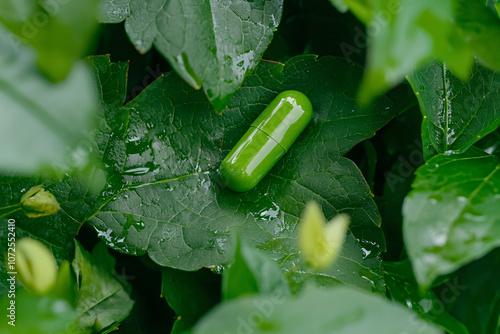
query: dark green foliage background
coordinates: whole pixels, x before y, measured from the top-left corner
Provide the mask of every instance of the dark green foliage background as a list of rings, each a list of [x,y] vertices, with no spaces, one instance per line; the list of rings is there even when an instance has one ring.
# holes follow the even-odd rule
[[[500,76],[500,22],[495,1],[465,0],[278,0],[188,1],[104,0],[50,7],[49,2],[0,0],[0,67],[0,115],[7,122],[0,122],[0,253],[7,251],[7,218],[16,219],[16,238],[31,237],[45,242],[59,262],[70,261],[82,284],[76,310],[88,310],[70,330],[74,333],[107,333],[117,329],[124,333],[219,333],[236,329],[255,303],[265,302],[274,290],[284,289],[292,297],[255,329],[262,332],[299,333],[302,326],[324,333],[362,332],[380,328],[437,334],[439,328],[450,333],[500,334],[500,288],[498,279],[500,235]],[[238,195],[225,187],[218,175],[218,164],[265,107],[281,90],[299,90],[310,98],[315,112],[311,123],[282,160],[255,189]],[[297,244],[298,223],[307,202],[316,200],[328,220],[342,212],[352,216],[349,231],[339,259],[327,270],[313,270],[306,265]],[[57,198],[62,210],[51,216],[28,219],[19,204],[22,194],[40,183]],[[26,36],[26,27],[34,22],[34,15],[46,15],[47,23],[36,27],[34,37]],[[7,294],[7,268],[0,261],[0,295]],[[93,300],[92,289],[101,289],[103,300]],[[341,308],[335,298],[350,299]],[[104,320],[105,328],[99,328],[99,316]],[[303,323],[301,315],[315,322]]]

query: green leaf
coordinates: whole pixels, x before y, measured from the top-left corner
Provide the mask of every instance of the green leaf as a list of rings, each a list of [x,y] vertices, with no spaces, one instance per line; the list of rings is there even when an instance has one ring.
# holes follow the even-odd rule
[[[62,81],[69,75],[74,64],[87,53],[90,46],[93,42],[94,34],[97,29],[96,11],[97,7],[97,0],[81,1],[77,0],[51,1],[24,0],[22,10],[18,15],[12,16],[12,11],[0,12],[0,21],[23,42],[32,46],[37,52],[37,65],[41,72],[49,79],[54,82]],[[7,5],[14,0],[6,0]]]
[[[474,55],[491,68],[500,70],[500,50],[496,50],[500,44],[500,19],[479,0],[445,0],[437,2],[430,0],[415,1],[409,0],[390,1],[386,0],[374,0],[362,5],[357,1],[345,1],[351,10],[367,23],[368,39],[370,43],[368,51],[367,70],[360,92],[360,99],[365,103],[399,83],[403,78],[414,70],[425,65],[435,58],[445,63],[457,77],[464,81],[468,79]]]
[[[312,55],[292,58],[285,65],[262,62],[255,75],[249,76],[222,115],[214,113],[202,94],[191,89],[174,74],[169,74],[155,81],[134,100],[123,108],[108,110],[105,120],[109,134],[98,135],[98,144],[107,167],[108,185],[98,199],[98,210],[89,212],[88,219],[108,246],[125,253],[137,255],[148,254],[158,264],[185,270],[194,270],[206,266],[217,266],[228,262],[228,238],[232,230],[241,230],[253,245],[268,252],[286,271],[290,271],[295,283],[299,285],[308,278],[323,284],[331,284],[339,281],[369,289],[382,290],[379,254],[385,249],[378,212],[366,182],[353,162],[341,156],[355,144],[371,136],[395,114],[387,98],[370,108],[360,108],[354,98],[362,71],[356,64],[347,66],[344,59],[327,57],[317,60]],[[256,188],[247,193],[237,194],[224,187],[218,176],[217,166],[246,130],[252,121],[279,92],[288,89],[300,90],[309,97],[315,110],[313,122],[288,153]],[[350,214],[352,220],[343,251],[335,265],[323,272],[311,272],[304,268],[298,253],[296,235],[300,214],[311,199],[318,201],[328,220],[340,212]]]
[[[15,219],[17,240],[23,237],[31,237],[42,241],[51,249],[59,263],[65,260],[71,261],[73,257],[73,240],[89,212],[95,211],[95,198],[99,193],[101,189],[98,185],[102,176],[99,170],[94,170],[93,180],[84,179],[76,175],[69,177],[65,175],[63,179],[57,180],[45,176],[27,177],[20,177],[9,175],[0,176],[0,254],[6,254],[8,246],[8,219]],[[98,77],[100,97],[103,113],[107,114],[109,118],[115,117],[111,108],[121,106],[125,99],[126,73],[128,66],[127,62],[111,64],[108,57],[95,57],[95,62],[91,62],[92,68],[100,73]],[[50,216],[33,219],[29,219],[21,209],[20,202],[23,195],[30,189],[41,184],[55,196],[62,209]],[[68,106],[74,101],[84,105],[86,101],[79,101],[80,97],[95,97],[87,94],[89,90],[80,90],[76,87],[77,92],[71,91],[62,91],[63,96],[56,98],[65,99]],[[99,138],[107,138],[111,132],[102,114],[99,119],[99,127],[95,134],[89,133],[85,134],[89,142],[94,141],[94,137],[100,142]],[[52,96],[47,90],[36,95],[34,99],[38,101],[44,101],[46,107],[55,106],[58,102],[51,100]],[[0,293],[7,292],[5,263],[0,260]],[[32,139],[28,147],[32,146],[43,152],[46,147],[39,147],[34,144],[49,145],[43,139]],[[0,145],[13,143],[11,138],[20,138],[14,127],[9,127],[11,137],[4,140]],[[68,127],[73,128],[79,120],[72,120],[70,116]],[[28,129],[24,136],[29,137],[35,129]],[[61,111],[66,118],[69,114],[65,106]],[[86,80],[89,84],[95,81],[89,76]],[[50,85],[40,78],[35,83],[39,81],[44,85]],[[108,142],[103,140],[104,147],[97,147],[104,150]],[[108,152],[119,148],[107,147]],[[14,84],[23,78],[9,81]],[[71,106],[71,110],[75,110],[80,106]],[[21,157],[26,158],[26,150]],[[25,87],[35,85],[26,83]],[[7,160],[1,159],[0,165]],[[23,117],[19,113],[14,117]],[[8,119],[15,116],[9,114]],[[6,53],[0,53],[1,58]],[[0,78],[5,72],[0,72]],[[0,113],[5,112],[0,108]],[[54,145],[49,149],[55,149]],[[4,154],[8,153],[3,149]]]
[[[122,321],[130,312],[134,303],[130,298],[128,293],[114,275],[114,268],[115,260],[106,250],[104,244],[100,243],[94,249],[92,254],[89,253],[75,240],[75,258],[72,265],[77,277],[78,290],[77,295],[77,311],[79,318],[77,333],[91,333],[102,330],[118,321]]]
[[[445,0],[437,2],[432,0],[413,1],[409,0],[390,1],[386,0],[374,0],[372,15],[367,26],[368,33],[371,43],[368,50],[367,61],[367,71],[360,90],[360,96],[364,102],[369,102],[375,97],[402,81],[404,77],[415,69],[429,62],[433,57],[445,61],[458,77],[465,80],[469,73],[471,64],[473,60],[472,53],[466,43],[464,34],[455,27],[453,11],[454,0]]]
[[[312,288],[304,291],[296,298],[286,298],[282,296],[265,297],[261,296],[242,298],[223,303],[207,315],[198,323],[193,332],[195,334],[246,333],[266,333],[287,334],[320,333],[324,334],[371,333],[386,333],[390,334],[403,333],[413,334],[420,333],[432,334],[441,332],[433,325],[420,319],[417,315],[399,305],[374,295],[354,289],[345,287],[337,287],[328,289],[322,289]]]
[[[161,268],[153,263],[148,257],[134,257],[118,254],[116,254],[117,266],[117,272],[122,274],[123,276],[118,277],[121,282],[127,282],[127,286],[131,292],[131,297],[134,301],[134,305],[129,315],[121,322],[117,322],[106,329],[106,332],[112,332],[112,327],[118,326],[120,334],[139,334],[162,333],[170,333],[175,317],[174,313],[161,294],[162,278]],[[215,302],[220,299],[220,276],[210,272],[209,270],[204,270],[206,275],[208,273],[211,277],[194,275],[193,283],[194,281],[204,290],[197,295],[193,293],[198,299],[205,295],[213,295],[217,298]],[[198,300],[186,295],[190,290],[190,284],[187,280],[181,279],[172,288],[178,288],[180,300],[185,305],[194,309],[191,305],[197,304]],[[185,286],[187,291],[181,289]],[[187,316],[189,318],[189,310]]]
[[[102,0],[100,10],[100,22],[118,22],[127,17],[125,27],[131,41],[140,52],[144,53],[154,45],[183,79],[196,89],[203,89],[216,110],[222,111],[248,74],[255,68],[272,38],[274,31],[280,22],[282,9],[282,0],[238,0],[227,2],[216,0],[175,0],[150,3],[146,0],[110,1]]]
[[[373,14],[373,5],[371,0],[329,0],[335,5],[333,6],[339,7],[334,3],[342,1],[345,6],[362,22],[366,24],[369,22]]]
[[[421,292],[413,274],[410,261],[406,260],[401,262],[384,262],[384,276],[388,291],[392,299],[412,309],[422,317],[441,327],[451,334],[468,334],[469,332],[465,326],[456,319],[451,316],[448,312],[444,311],[445,306],[444,302],[439,299],[433,291]]]
[[[248,246],[245,241],[238,236],[235,240],[235,249],[232,261],[230,267],[224,271],[222,285],[222,295],[224,300],[228,300],[237,298],[241,296],[256,294],[270,295],[278,289],[282,290],[284,296],[290,295],[290,288],[279,265],[261,252],[252,247]]]
[[[126,19],[130,14],[130,2],[134,0],[99,0],[98,15],[98,21],[104,23],[117,23],[122,21]]]
[[[91,114],[99,108],[93,80],[86,66],[81,63],[76,64],[66,79],[58,84],[51,84],[38,73],[30,49],[22,45],[0,25],[0,84],[0,116],[3,120],[0,124],[0,150],[2,154],[0,161],[0,172],[5,173],[14,171],[21,174],[33,174],[43,167],[63,168],[60,166],[85,167],[89,161],[83,157],[75,160],[81,152],[77,150],[77,145],[85,141],[85,135],[90,127]]]
[[[220,292],[218,288],[220,282],[215,275],[206,269],[195,272],[189,272],[177,270],[169,268],[162,269],[162,293],[169,305],[175,312],[177,316],[171,334],[180,334],[189,329],[197,322],[199,318],[220,301]]]
[[[73,257],[73,239],[76,235],[87,213],[91,208],[92,202],[88,199],[95,195],[86,183],[82,182],[77,178],[69,178],[59,181],[55,181],[48,178],[36,177],[26,178],[3,176],[0,180],[0,254],[4,255],[8,248],[8,238],[9,228],[7,221],[12,218],[15,222],[15,232],[17,241],[23,237],[30,237],[42,241],[53,253],[58,263],[66,260],[71,261]],[[23,194],[33,187],[42,183],[45,189],[53,193],[61,206],[61,210],[52,215],[33,219],[27,217],[18,204]],[[4,261],[0,261],[0,294],[5,292],[7,287],[4,278],[7,278]]]
[[[0,17],[7,17],[13,21],[25,21],[32,16],[36,9],[36,2],[32,0],[2,0],[0,3]]]
[[[111,63],[109,54],[104,56],[93,56],[86,59],[88,64],[90,65],[94,73],[99,73],[96,76],[99,93],[101,107],[106,111],[114,107],[121,107],[125,102],[127,90],[126,91],[127,82],[128,62],[123,62]]]
[[[403,228],[406,248],[418,282],[424,288],[428,288],[437,276],[453,272],[470,261],[480,258],[494,248],[500,246],[500,226],[497,222],[500,218],[498,207],[500,203],[500,161],[498,157],[470,150],[465,155],[437,155],[417,170],[413,189],[407,197],[403,206],[404,224]]]
[[[489,154],[500,156],[500,127],[494,131],[477,142],[474,146],[480,149]]]
[[[45,296],[34,295],[25,290],[16,291],[15,297],[11,299],[4,295],[0,300],[0,305],[4,318],[0,323],[0,333],[5,334],[60,334],[65,333],[65,331],[77,317],[74,309],[70,303],[66,300]],[[10,301],[15,301],[14,319],[5,316],[11,312],[4,312],[7,308],[11,306]],[[13,325],[7,323],[14,320]]]
[[[344,13],[348,11],[348,7],[347,6],[344,2],[344,0],[330,0],[330,1],[335,8],[340,12]]]
[[[497,248],[484,257],[460,269],[452,278],[452,283],[445,286],[440,292],[444,299],[450,303],[448,308],[452,314],[463,322],[469,329],[471,334],[498,334],[500,329],[500,289],[498,285],[498,278],[500,274],[500,249]]]
[[[467,37],[467,42],[475,54],[487,65],[494,70],[500,70],[500,21],[498,14],[488,8],[484,5],[485,1],[473,0],[455,0],[455,5],[454,9],[457,24]]]
[[[446,65],[433,61],[430,65],[414,72],[408,78],[419,101],[424,119],[422,126],[422,135],[424,150],[424,154],[427,159],[437,153],[451,152],[456,153],[464,152],[478,140],[496,129],[500,124],[500,111],[497,107],[497,102],[500,98],[500,77],[497,73],[493,72],[478,64],[473,68],[470,80],[466,83],[453,76]]]

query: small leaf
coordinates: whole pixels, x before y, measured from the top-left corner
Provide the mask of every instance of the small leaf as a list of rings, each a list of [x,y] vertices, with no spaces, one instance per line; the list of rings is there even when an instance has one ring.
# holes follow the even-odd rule
[[[67,261],[63,261],[59,266],[57,273],[57,278],[52,290],[50,292],[50,297],[67,300],[71,305],[76,306],[76,283],[72,269],[71,264]]]
[[[29,218],[35,218],[52,215],[60,210],[59,204],[53,194],[43,188],[43,185],[39,185],[31,188],[22,196],[20,202],[24,211]]]
[[[12,11],[5,12],[0,9],[0,22],[13,33],[23,42],[33,47],[37,52],[37,65],[41,72],[52,82],[58,82],[65,79],[71,71],[74,64],[78,62],[88,51],[89,47],[93,44],[94,34],[97,30],[96,12],[97,8],[97,0],[91,0],[81,1],[77,0],[49,1],[22,0],[23,5],[16,5],[21,12],[15,16],[11,16]],[[7,0],[7,3],[17,1]]]
[[[52,253],[44,244],[37,240],[29,238],[22,238],[16,242],[16,263],[17,279],[29,290],[41,295],[47,294],[53,286],[56,281],[57,271],[57,263]]]
[[[204,269],[194,272],[188,272],[169,268],[165,268],[161,270],[162,276],[161,293],[170,307],[176,312],[176,319],[173,326],[171,334],[184,334],[205,314],[215,305],[220,301],[220,276],[213,273],[206,269]]]
[[[315,269],[324,269],[330,266],[334,263],[340,252],[344,243],[345,237],[349,222],[349,217],[344,214],[337,215],[327,224],[322,212],[318,204],[314,202],[310,202],[305,209],[299,230],[298,238],[299,244],[299,248],[302,252],[309,266]]]
[[[234,299],[242,296],[255,294],[270,295],[279,289],[284,296],[290,295],[290,288],[279,265],[262,252],[250,246],[240,237],[235,237],[236,242],[233,259],[229,268],[224,271],[222,281],[222,295],[224,300]]]
[[[493,72],[477,62],[472,70],[470,81],[465,83],[451,74],[448,66],[434,61],[425,67],[412,73],[408,79],[419,101],[423,117],[422,132],[424,155],[427,159],[438,153],[462,153],[477,141],[496,129],[500,124],[500,111],[497,107],[497,102],[500,98],[500,77],[497,72]]]
[[[95,247],[93,254],[89,254],[75,239],[75,258],[72,265],[77,277],[78,290],[77,295],[77,312],[79,315],[78,330],[85,333],[94,330],[100,331],[118,321],[122,321],[130,312],[134,303],[120,282],[114,276],[114,267],[109,266],[114,263],[114,259],[108,253],[103,251],[103,245]]]
[[[335,8],[340,12],[343,13],[347,12],[349,8],[347,6],[344,2],[344,0],[330,0],[330,1]]]

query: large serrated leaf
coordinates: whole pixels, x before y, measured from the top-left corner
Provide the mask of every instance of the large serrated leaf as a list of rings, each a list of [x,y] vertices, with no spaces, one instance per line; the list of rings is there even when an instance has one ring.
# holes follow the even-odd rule
[[[214,113],[202,94],[190,88],[175,75],[170,74],[155,81],[134,100],[121,109],[111,108],[105,120],[109,133],[98,138],[108,175],[108,185],[98,201],[99,210],[89,214],[89,220],[109,246],[122,252],[139,255],[146,253],[159,264],[185,270],[193,270],[205,266],[216,266],[227,262],[229,233],[233,229],[243,230],[243,235],[259,247],[264,249],[299,281],[308,276],[321,280],[337,280],[362,287],[380,289],[380,264],[378,256],[385,248],[378,212],[367,185],[354,163],[341,156],[357,143],[370,136],[394,115],[390,101],[383,99],[374,108],[360,109],[354,98],[362,69],[356,65],[346,65],[345,60],[327,57],[316,61],[314,56],[295,57],[284,65],[262,62],[256,74],[248,78],[222,115]],[[284,158],[254,190],[238,195],[223,186],[216,171],[219,163],[256,117],[279,91],[293,89],[304,92],[311,100],[315,109],[313,122]],[[306,203],[313,199],[320,203],[328,219],[341,211],[352,215],[351,230],[341,257],[335,266],[323,273],[310,273],[303,270],[297,247],[296,229],[300,215]]]
[[[497,105],[500,97],[500,76],[495,72],[489,70],[477,63],[472,72],[470,80],[465,83],[452,75],[446,65],[433,61],[430,65],[414,72],[408,79],[419,100],[421,111],[424,117],[422,135],[425,157],[430,158],[436,153],[452,152],[457,153],[462,153],[477,141],[496,129],[500,124],[500,110]]]
[[[119,22],[126,18],[125,26],[130,39],[140,52],[147,52],[154,44],[181,77],[193,87],[197,89],[202,87],[217,111],[222,111],[231,97],[240,86],[247,74],[255,68],[272,38],[274,31],[280,22],[282,9],[282,0],[235,0],[231,1],[211,0],[176,0],[151,2],[144,0],[130,0],[126,1],[106,0],[100,2],[100,22]]]

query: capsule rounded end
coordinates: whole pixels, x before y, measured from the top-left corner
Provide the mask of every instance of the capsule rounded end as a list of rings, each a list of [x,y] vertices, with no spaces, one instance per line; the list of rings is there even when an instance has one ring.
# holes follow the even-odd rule
[[[278,98],[288,97],[294,99],[297,105],[301,106],[302,109],[304,113],[302,117],[303,117],[304,123],[307,125],[310,121],[312,119],[313,111],[312,103],[306,95],[298,91],[294,90],[288,90],[280,93],[277,97]]]
[[[220,167],[219,174],[220,178],[225,185],[232,190],[238,192],[246,192],[254,188],[258,183],[253,176],[246,173],[236,165],[236,166],[226,161],[223,161]]]

